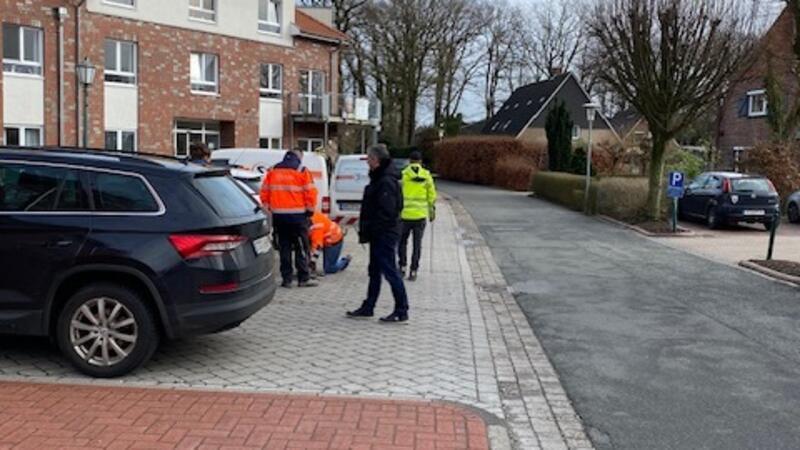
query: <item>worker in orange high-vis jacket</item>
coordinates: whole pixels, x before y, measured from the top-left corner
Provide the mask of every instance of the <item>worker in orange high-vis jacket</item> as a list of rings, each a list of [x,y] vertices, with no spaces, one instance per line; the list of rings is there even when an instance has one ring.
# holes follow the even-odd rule
[[[317,198],[317,191],[313,183],[312,174],[302,166],[303,151],[298,150],[287,151],[283,160],[269,171],[265,177],[260,194],[263,207],[271,213],[280,253],[280,267],[284,288],[291,288],[293,280],[293,261],[297,274],[298,287],[312,287],[318,285],[310,279],[309,263],[310,249],[309,234],[310,220],[315,210]]]
[[[318,211],[313,214],[310,234],[311,248],[316,260],[322,252],[324,274],[332,274],[340,272],[346,269],[353,258],[349,255],[342,257],[343,243],[344,236],[339,225],[330,220],[328,216]]]

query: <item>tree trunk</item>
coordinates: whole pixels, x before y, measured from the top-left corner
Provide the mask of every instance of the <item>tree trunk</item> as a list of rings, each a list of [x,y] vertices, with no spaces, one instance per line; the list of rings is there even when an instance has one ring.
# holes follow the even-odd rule
[[[647,212],[648,218],[656,221],[661,219],[662,213],[661,209],[662,195],[662,187],[664,183],[664,169],[665,165],[664,160],[666,145],[670,138],[662,135],[661,132],[653,132],[653,138],[650,162],[649,167],[649,186],[647,208]]]

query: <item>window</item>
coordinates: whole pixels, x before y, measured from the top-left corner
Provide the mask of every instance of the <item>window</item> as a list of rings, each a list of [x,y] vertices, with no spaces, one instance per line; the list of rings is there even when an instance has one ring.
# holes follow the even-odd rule
[[[10,126],[5,128],[4,129],[4,137],[5,145],[12,146],[23,146],[34,147],[42,145],[42,131],[41,127],[20,126]]]
[[[212,54],[202,53],[191,53],[190,64],[191,90],[197,93],[218,93],[218,69],[217,56]]]
[[[580,126],[576,125],[574,125],[572,129],[572,138],[573,140],[577,140],[581,138],[581,130]]]
[[[136,152],[136,131],[108,130],[105,133],[105,149],[128,152]]]
[[[747,93],[748,101],[748,117],[762,117],[767,115],[767,101],[766,94],[765,90],[755,90]]]
[[[189,148],[192,143],[205,143],[211,151],[220,148],[220,127],[218,122],[201,122],[177,121],[175,127],[174,133],[175,137],[175,153],[177,157],[189,157]]]
[[[298,139],[298,148],[304,151],[309,152],[313,152],[317,149],[323,146],[323,139],[315,138],[311,138],[307,139]]]
[[[189,17],[192,19],[212,22],[216,21],[216,0],[189,0]]]
[[[8,24],[3,24],[3,68],[4,72],[36,75],[42,75],[42,62],[43,58],[42,47],[42,32],[40,29]]]
[[[135,7],[135,0],[103,0],[103,3],[119,6],[129,7],[131,8]]]
[[[259,20],[258,27],[259,31],[274,33],[281,33],[281,0],[259,0]]]
[[[323,112],[323,99],[325,75],[322,71],[302,70],[300,73],[300,109],[303,114],[321,116]]]
[[[129,84],[135,84],[137,67],[136,44],[132,42],[119,41],[108,39],[105,42],[105,70],[104,77],[106,82]]]
[[[282,139],[279,137],[264,137],[259,139],[259,147],[265,149],[278,150],[282,149]]]
[[[261,64],[260,85],[260,93],[261,97],[270,98],[280,98],[282,94],[282,66],[278,64]]]
[[[81,182],[80,172],[72,169],[58,167],[17,164],[2,164],[0,168],[0,211],[8,212],[83,211],[89,210],[88,198]]]
[[[236,183],[233,179],[227,176],[213,176],[211,177],[205,177],[195,178],[194,184],[197,189],[209,202],[217,213],[224,218],[233,218],[253,215],[255,210],[253,201]]]
[[[142,179],[132,176],[116,174],[96,173],[92,185],[92,193],[96,211],[103,212],[159,212],[159,206],[152,194]]]

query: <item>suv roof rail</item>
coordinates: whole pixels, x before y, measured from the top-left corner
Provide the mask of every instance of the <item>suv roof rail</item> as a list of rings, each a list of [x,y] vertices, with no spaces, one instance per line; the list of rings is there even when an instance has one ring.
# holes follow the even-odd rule
[[[112,150],[100,148],[85,147],[67,146],[20,146],[0,145],[0,149],[35,151],[52,151],[76,154],[90,154],[101,153],[107,155],[121,157],[129,157],[134,158],[141,156],[160,158],[179,162],[188,163],[188,158],[181,158],[173,156],[156,153],[146,152],[126,152],[118,150]]]

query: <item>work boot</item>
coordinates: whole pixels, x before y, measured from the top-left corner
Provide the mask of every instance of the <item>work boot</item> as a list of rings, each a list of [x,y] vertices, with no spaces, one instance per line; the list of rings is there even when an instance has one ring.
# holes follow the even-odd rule
[[[292,281],[290,280],[284,280],[281,285],[282,289],[283,288],[289,289],[292,288]]]
[[[309,280],[301,281],[298,282],[298,287],[304,288],[311,287],[316,287],[319,285],[317,281],[310,279]]]
[[[354,319],[366,319],[374,317],[374,312],[369,310],[363,306],[361,307],[353,311],[346,312],[346,317]]]
[[[408,313],[399,313],[395,312],[390,315],[379,319],[381,323],[385,323],[390,324],[390,323],[399,324],[408,324]]]
[[[409,275],[408,280],[413,282],[417,280],[417,271],[413,270],[409,272]]]
[[[352,260],[352,256],[350,255],[348,255],[344,257],[344,263],[341,270],[342,271],[346,270],[349,266]]]

